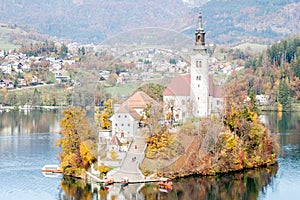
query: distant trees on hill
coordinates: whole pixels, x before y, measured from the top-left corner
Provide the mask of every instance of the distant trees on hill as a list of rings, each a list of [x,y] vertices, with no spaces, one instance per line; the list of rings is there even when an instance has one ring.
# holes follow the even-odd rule
[[[269,47],[266,52],[260,54],[258,58],[255,58],[247,61],[244,67],[248,68],[247,73],[247,80],[249,84],[250,88],[254,90],[256,94],[265,94],[269,95],[274,103],[280,103],[284,111],[290,109],[291,103],[296,102],[300,100],[300,36],[295,36],[280,42]]]

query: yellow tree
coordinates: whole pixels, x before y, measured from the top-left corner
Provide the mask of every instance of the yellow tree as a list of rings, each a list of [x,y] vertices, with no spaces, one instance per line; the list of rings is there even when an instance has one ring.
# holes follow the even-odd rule
[[[111,122],[109,120],[110,118],[113,114],[113,110],[112,105],[114,101],[113,99],[108,99],[108,100],[104,102],[105,107],[101,114],[100,115],[100,125],[102,129],[109,129],[111,126]]]
[[[56,145],[61,147],[62,151],[59,155],[61,162],[60,166],[66,175],[71,175],[79,177],[83,176],[85,169],[89,168],[91,163],[95,161],[95,156],[93,155],[93,151],[95,143],[95,139],[92,134],[92,130],[89,123],[87,118],[83,109],[79,107],[72,107],[62,113],[65,115],[60,124],[61,129],[60,133],[63,137],[57,141]]]

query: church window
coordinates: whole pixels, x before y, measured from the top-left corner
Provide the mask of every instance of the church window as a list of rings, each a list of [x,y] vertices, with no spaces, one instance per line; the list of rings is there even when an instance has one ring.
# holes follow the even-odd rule
[[[126,118],[127,118],[127,115],[123,116]]]
[[[198,89],[200,86],[201,85],[198,85]]]
[[[119,116],[118,114],[118,118],[121,118],[120,114]]]
[[[117,126],[117,123],[114,125]]]
[[[122,125],[123,126],[124,126],[123,122]]]
[[[197,61],[196,62],[196,67],[199,68],[200,68],[202,64],[200,60],[199,60]]]
[[[198,97],[198,100],[200,100],[200,97]]]
[[[128,128],[130,125],[131,124],[128,124]]]

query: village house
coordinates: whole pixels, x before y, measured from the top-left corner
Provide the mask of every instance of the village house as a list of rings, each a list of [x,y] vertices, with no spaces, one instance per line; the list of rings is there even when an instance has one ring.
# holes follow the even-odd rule
[[[12,72],[12,63],[10,62],[5,62],[1,64],[0,67],[0,68],[4,74],[11,74]]]
[[[114,105],[114,113],[112,117],[111,116],[112,128],[112,135],[124,133],[123,134],[134,136],[139,126],[139,123],[143,114],[144,109],[146,108],[149,103],[152,107],[159,107],[159,104],[154,100],[142,91],[139,91],[135,93],[121,105]]]
[[[14,88],[14,85],[12,81],[10,80],[0,80],[0,87],[4,88],[8,88],[9,89]]]

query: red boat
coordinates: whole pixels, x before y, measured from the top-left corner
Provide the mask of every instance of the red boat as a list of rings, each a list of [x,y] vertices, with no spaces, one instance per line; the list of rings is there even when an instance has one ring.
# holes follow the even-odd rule
[[[169,178],[160,178],[159,181],[158,186],[159,184],[159,190],[162,192],[171,192],[172,190],[172,184],[173,186],[171,179]]]
[[[105,177],[104,178],[103,177],[104,183],[106,186],[114,183],[114,179],[111,177]]]

